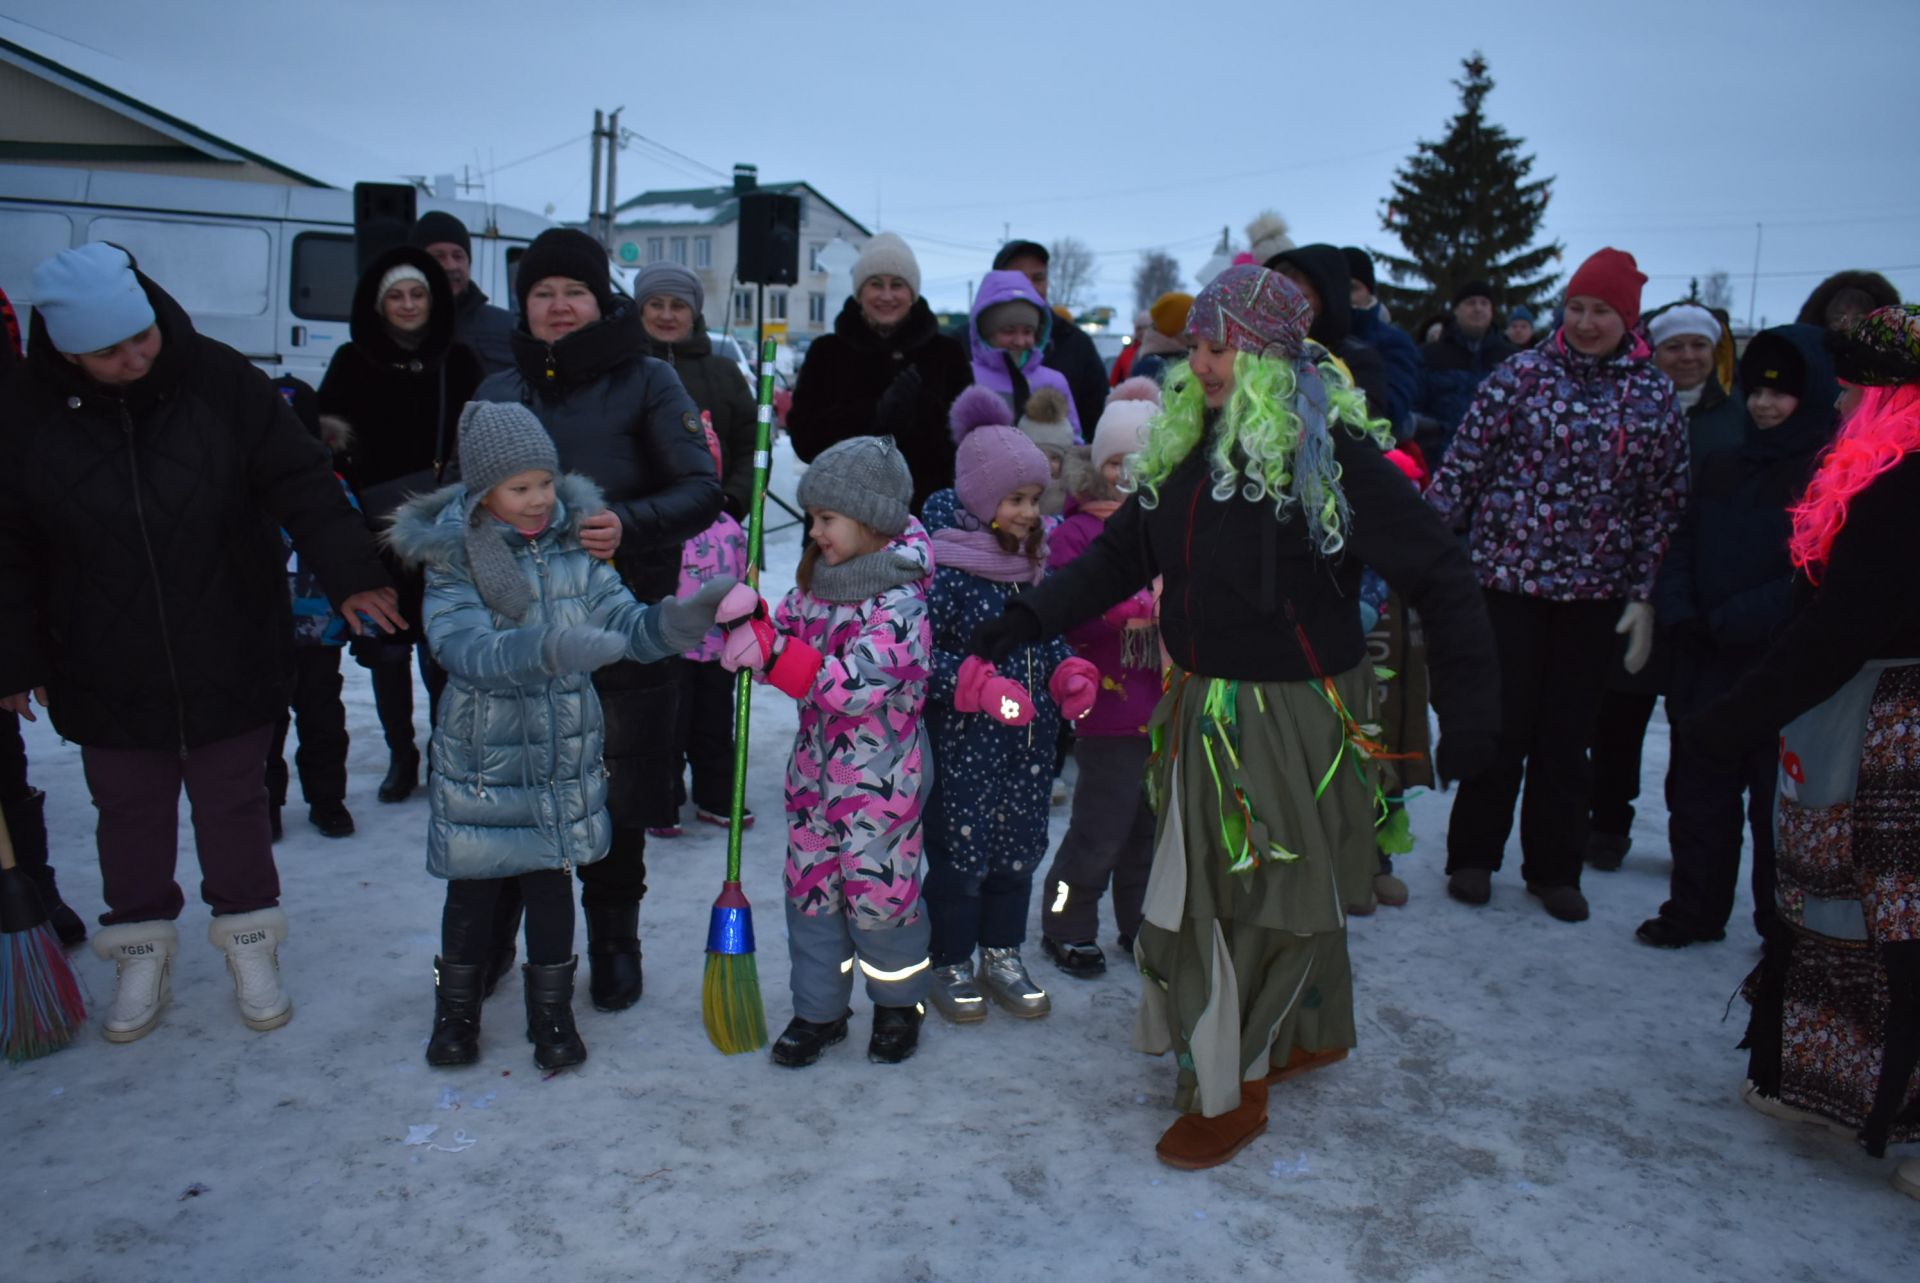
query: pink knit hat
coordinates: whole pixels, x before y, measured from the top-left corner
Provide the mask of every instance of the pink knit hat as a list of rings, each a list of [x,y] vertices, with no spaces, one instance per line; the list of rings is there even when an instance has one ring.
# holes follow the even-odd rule
[[[1031,485],[1045,489],[1052,481],[1051,468],[1045,455],[1026,435],[1015,428],[1011,406],[995,391],[975,384],[964,391],[950,410],[950,426],[957,445],[955,460],[955,492],[963,508],[984,526],[991,524],[1001,501],[1015,490]]]

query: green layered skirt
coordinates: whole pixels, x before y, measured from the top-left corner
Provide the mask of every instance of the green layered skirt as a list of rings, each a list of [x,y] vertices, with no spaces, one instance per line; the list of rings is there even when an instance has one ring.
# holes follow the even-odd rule
[[[1344,905],[1366,902],[1377,863],[1375,824],[1381,812],[1381,761],[1373,756],[1375,685],[1372,667],[1364,664],[1326,682],[1228,682],[1174,670],[1152,724],[1156,747],[1148,785],[1158,813],[1156,848],[1135,952],[1144,977],[1134,1045],[1152,1054],[1175,1050],[1179,1065],[1178,1107],[1215,1117],[1239,1105],[1241,1081],[1262,1078],[1296,1048],[1313,1051],[1354,1046],[1356,1036]]]

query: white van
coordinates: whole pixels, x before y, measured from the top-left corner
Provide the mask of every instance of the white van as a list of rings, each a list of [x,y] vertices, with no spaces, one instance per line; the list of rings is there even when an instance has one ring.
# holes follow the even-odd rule
[[[200,331],[241,351],[270,375],[292,374],[318,386],[336,347],[348,340],[348,318],[356,281],[351,191],[44,166],[0,164],[0,284],[25,323],[34,266],[59,250],[93,241],[110,241],[128,248],[144,271],[182,305]],[[460,218],[473,236],[472,280],[499,306],[512,308],[512,277],[521,251],[551,222],[528,211],[476,201],[451,200],[422,193],[417,211],[444,210]]]

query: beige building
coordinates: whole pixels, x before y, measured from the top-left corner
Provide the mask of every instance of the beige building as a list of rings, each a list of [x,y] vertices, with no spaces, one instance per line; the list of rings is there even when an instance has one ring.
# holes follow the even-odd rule
[[[672,262],[689,268],[701,282],[707,297],[706,318],[711,327],[751,338],[756,287],[737,283],[739,194],[754,187],[752,176],[739,175],[732,186],[648,191],[617,205],[610,249],[620,266],[637,270],[655,262]],[[799,280],[792,286],[767,286],[767,322],[775,334],[783,323],[788,340],[809,339],[829,332],[849,290],[848,270],[852,259],[871,237],[867,229],[805,182],[760,184],[758,190],[800,197]]]

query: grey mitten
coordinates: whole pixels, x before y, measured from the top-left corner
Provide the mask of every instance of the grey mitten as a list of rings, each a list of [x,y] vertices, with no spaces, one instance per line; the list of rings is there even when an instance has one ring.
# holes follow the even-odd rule
[[[628,650],[628,640],[621,634],[601,628],[588,626],[549,627],[542,643],[542,654],[548,671],[556,675],[591,672],[624,658]]]
[[[716,614],[722,601],[739,581],[733,577],[722,575],[710,580],[687,598],[665,598],[653,608],[660,613],[659,629],[662,640],[672,653],[680,653],[695,648],[715,625]]]

